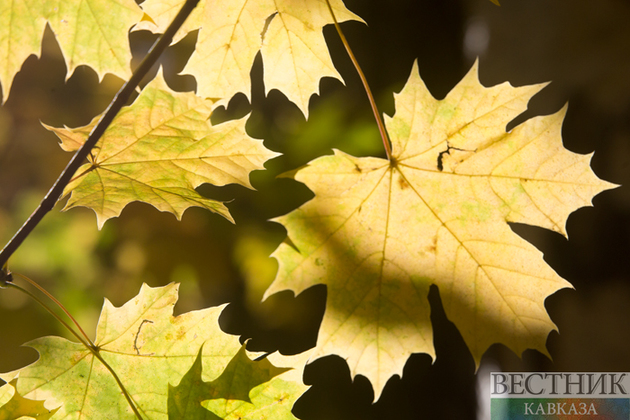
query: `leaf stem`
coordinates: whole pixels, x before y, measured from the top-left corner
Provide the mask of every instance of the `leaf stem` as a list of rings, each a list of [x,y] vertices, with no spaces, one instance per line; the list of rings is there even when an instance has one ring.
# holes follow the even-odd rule
[[[39,298],[28,290],[21,287],[12,282],[6,282],[4,286],[14,288],[24,293],[33,299],[47,311],[71,333],[105,366],[112,375],[120,388],[128,403],[134,413],[139,420],[144,420],[137,408],[130,395],[113,369],[103,358],[98,347],[92,343],[90,339],[79,334],[55,312]],[[75,323],[78,327],[78,325],[61,304],[42,288],[34,282],[29,281],[41,291],[54,300]],[[21,277],[26,279],[26,276],[20,275]],[[79,326],[79,330],[83,331]]]
[[[48,212],[52,209],[60,198],[66,186],[76,171],[84,161],[92,149],[120,110],[128,101],[131,95],[159,57],[170,44],[175,34],[196,6],[199,0],[186,0],[184,5],[166,30],[155,43],[129,79],[118,92],[93,130],[84,144],[75,154],[39,205],[18,231],[0,252],[0,266],[4,265],[21,244]]]
[[[33,299],[47,311],[58,321],[71,333],[87,348],[90,349],[94,346],[90,341],[86,341],[85,338],[80,335],[66,322],[56,313],[47,305],[44,302],[31,292],[19,286],[12,282],[8,282],[5,286],[14,288],[24,293],[29,296]]]
[[[103,358],[98,347],[94,345],[76,321],[63,306],[60,302],[33,281],[22,275],[22,277],[41,291],[58,305],[72,320],[82,333],[83,337],[34,294],[10,281],[10,273],[5,271],[7,262],[10,257],[43,218],[54,206],[61,196],[71,178],[86,158],[119,111],[127,102],[141,81],[164,51],[171,43],[173,37],[197,5],[200,0],[186,0],[179,12],[166,30],[155,43],[130,78],[119,91],[114,98],[84,144],[75,154],[37,208],[0,252],[0,264],[3,268],[2,274],[3,286],[13,287],[30,296],[43,307],[77,338],[111,373],[121,390],[133,412],[139,420],[144,420],[134,402],[115,371]]]
[[[26,276],[22,274],[18,273],[11,273],[20,277],[29,283],[36,288],[45,295],[51,300],[68,316],[84,337],[86,342],[90,344],[90,346],[94,347],[94,344],[84,331],[80,325],[64,306],[64,305],[45,289],[37,283]]]
[[[326,0],[326,3],[333,19],[335,27],[346,50],[354,66],[358,73],[367,95],[382,139],[388,161],[392,159],[390,143],[385,126],[366,78],[358,62],[353,53],[337,20],[329,0]]]

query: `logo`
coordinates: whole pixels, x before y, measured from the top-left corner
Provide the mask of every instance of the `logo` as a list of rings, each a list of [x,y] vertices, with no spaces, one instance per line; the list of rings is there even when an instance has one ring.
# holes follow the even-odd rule
[[[626,420],[630,419],[630,373],[560,372],[547,373],[543,372],[492,372],[490,378],[491,420],[532,420],[571,419]]]

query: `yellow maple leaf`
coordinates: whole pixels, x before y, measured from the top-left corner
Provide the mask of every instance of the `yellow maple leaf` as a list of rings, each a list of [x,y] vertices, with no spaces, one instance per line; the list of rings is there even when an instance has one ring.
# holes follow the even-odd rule
[[[245,133],[245,119],[228,122],[214,126],[208,121],[214,104],[191,93],[177,93],[168,89],[160,73],[156,79],[146,86],[132,105],[121,110],[94,149],[87,164],[80,167],[64,191],[64,195],[71,194],[65,209],[80,206],[92,208],[97,216],[99,228],[110,218],[118,216],[126,205],[133,201],[147,202],[162,211],[169,211],[179,219],[187,208],[194,206],[203,207],[232,220],[228,210],[223,203],[202,196],[194,189],[205,182],[219,186],[234,183],[250,188],[249,175],[252,170],[264,169],[263,163],[277,154],[265,148],[260,140],[253,139]],[[101,116],[86,126],[72,129],[47,127],[61,139],[61,146],[67,151],[77,150],[85,141]]]
[[[128,78],[131,74],[129,64],[131,57],[127,35],[130,27],[140,20],[143,13],[133,0],[24,0],[18,1],[0,0],[0,80],[3,90],[2,102],[8,97],[13,77],[20,69],[25,59],[31,54],[38,55],[45,26],[49,24],[59,43],[68,69],[67,78],[71,76],[75,68],[83,64],[90,65],[101,78],[106,73],[111,73],[123,78]]]
[[[199,29],[197,46],[183,72],[195,75],[198,85],[198,94],[203,97],[229,98],[240,91],[250,97],[250,71],[256,54],[261,50],[263,58],[265,87],[268,93],[271,89],[279,89],[307,115],[309,97],[319,90],[319,80],[326,76],[340,78],[330,58],[323,35],[322,27],[334,23],[325,0],[202,0],[179,33],[179,37],[192,30]],[[164,30],[183,2],[182,0],[146,0],[141,6],[150,19],[137,24],[136,29],[147,29],[160,32]],[[330,2],[339,21],[362,20],[346,9],[341,0],[335,0]]]
[[[406,360],[414,352],[435,356],[428,298],[430,284],[437,285],[448,318],[457,326],[477,362],[492,343],[503,343],[520,355],[528,347],[546,353],[545,344],[549,332],[555,328],[543,305],[547,296],[570,285],[542,260],[542,253],[511,230],[507,222],[528,223],[566,234],[565,223],[570,212],[589,204],[593,196],[614,185],[598,179],[589,168],[590,155],[578,155],[563,148],[560,129],[566,108],[553,115],[534,118],[505,133],[506,124],[526,109],[527,102],[543,85],[513,87],[506,83],[485,89],[478,80],[476,64],[444,100],[435,100],[421,81],[416,64],[406,86],[396,97],[396,116],[385,121],[392,139],[392,160],[354,157],[340,152],[314,160],[294,176],[315,192],[315,198],[293,212],[276,219],[287,228],[289,241],[280,245],[273,255],[279,262],[279,273],[265,296],[288,288],[298,293],[315,284],[327,284],[327,304],[313,359],[335,353],[347,360],[353,376],[361,373],[373,383],[377,399],[390,376],[401,373]]]
[[[49,420],[58,410],[58,408],[50,410],[46,409],[43,401],[31,400],[23,397],[17,390],[17,378],[14,378],[4,386],[0,388],[0,420],[8,420],[24,418],[35,418],[39,420]],[[12,393],[10,399],[5,398]],[[6,399],[8,401],[2,401]]]
[[[114,371],[145,420],[185,419],[234,419],[236,411],[242,418],[296,420],[291,411],[294,402],[307,388],[302,382],[303,369],[294,366],[304,366],[304,355],[292,356],[272,355],[266,359],[254,362],[236,336],[224,333],[219,326],[219,317],[225,306],[211,307],[174,316],[173,309],[178,299],[178,285],[172,283],[163,287],[150,287],[143,283],[138,295],[119,307],[115,307],[106,298],[98,322],[95,341],[102,361],[83,345],[60,337],[41,337],[27,344],[39,352],[39,359],[34,363],[16,371],[0,374],[0,378],[11,382],[0,387],[0,420],[12,420],[26,414],[39,419],[50,419],[57,411],[56,418],[78,418],[98,420],[137,420],[112,373],[102,362],[103,359]],[[49,411],[44,406],[44,399],[47,406],[60,408]],[[26,397],[43,401],[27,400]]]

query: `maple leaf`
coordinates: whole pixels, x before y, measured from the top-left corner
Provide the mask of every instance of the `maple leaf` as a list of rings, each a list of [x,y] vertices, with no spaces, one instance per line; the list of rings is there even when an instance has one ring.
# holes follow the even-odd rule
[[[478,364],[483,353],[494,343],[503,343],[520,355],[528,347],[546,353],[545,342],[549,332],[555,328],[544,307],[545,298],[560,289],[571,286],[543,261],[541,252],[510,230],[508,222],[527,223],[566,234],[565,223],[571,211],[590,204],[591,197],[614,185],[598,179],[589,168],[590,155],[579,155],[562,148],[561,127],[566,108],[553,115],[534,118],[505,133],[506,124],[526,109],[529,98],[543,87],[539,85],[514,88],[507,83],[487,88],[478,83],[476,64],[444,100],[434,100],[419,77],[416,64],[403,91],[396,96],[396,115],[386,121],[392,140],[392,160],[354,157],[340,152],[314,160],[294,175],[314,192],[316,197],[291,213],[277,219],[288,230],[288,239],[272,255],[280,262],[277,277],[264,296],[287,289],[298,293],[315,284],[327,284],[327,305],[313,358],[335,353],[346,359],[353,375],[362,374],[371,380],[378,399],[387,380],[393,375],[401,375],[405,360],[413,353],[420,352],[435,356],[427,295],[431,284],[437,284],[447,316],[458,328]]]
[[[101,355],[117,374],[145,419],[165,419],[172,415],[173,384],[186,382],[187,373],[193,369],[198,380],[207,382],[211,385],[202,399],[254,395],[256,390],[276,389],[278,395],[288,395],[292,402],[307,388],[300,382],[291,384],[300,368],[295,373],[284,368],[278,368],[267,362],[255,362],[244,357],[237,337],[223,333],[218,324],[218,318],[224,306],[204,309],[173,317],[172,311],[177,299],[177,284],[171,284],[164,287],[153,288],[143,285],[138,295],[118,309],[106,300],[98,323],[95,343]],[[78,416],[93,419],[136,419],[113,376],[93,354],[81,344],[56,337],[43,337],[28,343],[40,353],[40,360],[18,371],[17,390],[23,396],[47,401],[46,406],[59,407],[56,417]],[[16,376],[16,371],[0,376],[10,380]],[[258,404],[249,408],[245,413],[262,408]],[[230,375],[232,383],[221,380]],[[253,372],[256,380],[249,380]],[[4,388],[0,388],[1,399]]]
[[[101,78],[106,73],[111,73],[125,79],[131,75],[130,66],[131,54],[128,42],[128,32],[130,27],[141,19],[142,11],[133,0],[22,0],[18,1],[0,0],[0,82],[3,88],[2,102],[8,97],[13,78],[27,57],[32,54],[39,55],[41,40],[47,22],[50,26],[60,45],[68,71],[67,75],[68,79],[75,68],[83,64],[91,66]]]
[[[21,396],[16,389],[18,379],[14,379],[0,389],[0,420],[10,420],[22,418],[24,416],[36,418],[39,420],[48,420],[55,414],[58,409],[49,410],[44,407],[44,402],[27,399]],[[3,401],[3,395],[8,395],[13,392],[13,394],[8,401]]]
[[[195,76],[198,84],[198,94],[203,97],[229,98],[240,91],[250,97],[250,71],[256,54],[261,51],[263,58],[266,93],[275,88],[280,90],[307,115],[310,95],[319,91],[319,80],[325,76],[341,78],[333,65],[325,43],[322,28],[333,21],[325,0],[202,0],[180,31],[180,35],[199,28],[197,46],[184,70]],[[163,32],[181,5],[182,0],[146,0],[141,6],[150,19],[140,23],[135,28]],[[341,0],[333,0],[331,4],[338,21],[363,20],[346,9]]]
[[[169,414],[172,418],[201,419],[233,419],[266,418],[294,420],[291,410],[295,401],[306,389],[299,378],[292,380],[286,372],[292,369],[275,367],[267,358],[254,363],[246,354],[244,345],[218,378],[211,382],[205,382],[201,379],[202,365],[200,356],[182,379],[178,386],[169,386]]]
[[[261,141],[252,139],[246,134],[243,119],[212,126],[208,119],[212,110],[212,102],[188,93],[175,93],[168,88],[160,75],[144,89],[132,105],[121,110],[92,152],[90,162],[80,167],[63,194],[72,193],[65,209],[83,205],[92,208],[97,216],[99,228],[111,217],[117,217],[128,203],[139,200],[149,203],[162,211],[170,211],[179,219],[189,206],[203,207],[232,220],[228,210],[223,203],[202,196],[194,189],[204,182],[219,186],[235,182],[251,189],[249,174],[252,170],[263,169],[263,162],[277,154],[264,148]],[[75,129],[46,127],[60,137],[62,149],[76,151],[85,141],[100,117],[96,117],[89,125]]]

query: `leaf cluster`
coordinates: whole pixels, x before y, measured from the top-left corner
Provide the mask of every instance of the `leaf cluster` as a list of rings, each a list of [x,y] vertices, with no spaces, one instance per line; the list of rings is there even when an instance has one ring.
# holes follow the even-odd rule
[[[8,383],[0,389],[0,418],[22,415],[56,418],[77,415],[95,418],[293,419],[292,404],[308,389],[301,379],[305,363],[333,354],[346,360],[353,378],[359,374],[369,379],[378,400],[391,377],[402,374],[405,363],[414,352],[435,356],[428,298],[430,286],[438,286],[447,317],[457,326],[477,365],[491,344],[502,343],[519,355],[530,347],[546,354],[546,337],[556,328],[545,308],[545,298],[569,286],[544,260],[540,251],[510,230],[509,223],[525,223],[567,235],[566,219],[577,208],[590,205],[593,196],[615,185],[598,179],[589,167],[591,156],[570,152],[562,146],[561,127],[567,108],[548,116],[533,118],[507,132],[506,125],[527,109],[528,102],[543,86],[481,85],[477,62],[443,100],[436,100],[423,83],[416,63],[402,91],[395,96],[395,115],[386,118],[380,134],[388,158],[358,157],[336,150],[282,176],[305,183],[315,198],[274,221],[285,227],[288,235],[272,255],[279,262],[276,277],[265,293],[265,299],[287,289],[297,295],[318,284],[327,286],[326,306],[314,350],[292,357],[249,354],[236,337],[224,333],[217,324],[223,307],[213,307],[173,316],[177,285],[154,288],[143,285],[138,296],[117,309],[106,299],[96,330],[96,340],[78,343],[57,337],[44,337],[29,343],[41,356],[35,364],[1,376]],[[250,135],[246,127],[247,117],[212,125],[211,114],[240,92],[251,100],[250,70],[258,53],[262,58],[266,95],[275,89],[283,93],[308,119],[309,101],[324,77],[341,77],[333,65],[322,31],[325,26],[337,23],[350,20],[363,22],[339,0],[226,1],[202,0],[176,35],[175,42],[196,31],[196,48],[183,71],[197,80],[197,93],[172,91],[160,73],[114,119],[65,188],[66,209],[82,206],[94,210],[99,230],[133,201],[142,201],[180,218],[189,207],[201,207],[235,222],[225,203],[200,193],[201,185],[220,187],[233,183],[251,189],[250,176],[278,154]],[[126,39],[127,30],[163,33],[184,2],[180,0],[147,0],[139,5],[127,0],[0,3],[5,47],[0,66],[0,80],[6,100],[12,80],[25,58],[38,51],[42,30],[48,23],[58,39],[70,75],[78,65],[90,65],[102,78],[107,72],[128,79],[131,54]],[[57,135],[63,150],[73,153],[82,148],[102,118],[102,114],[80,128],[44,126]],[[6,267],[1,282],[14,283]]]

